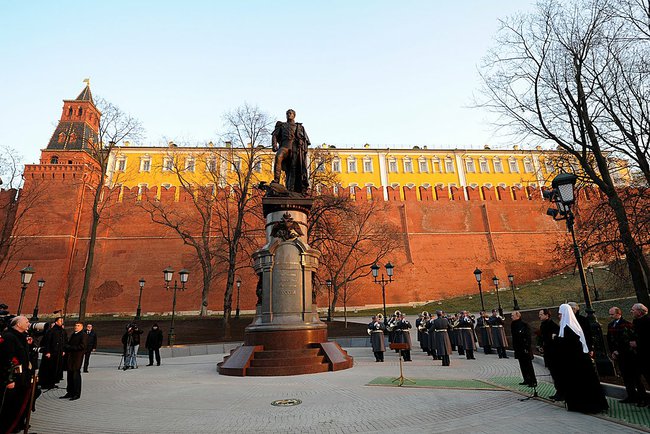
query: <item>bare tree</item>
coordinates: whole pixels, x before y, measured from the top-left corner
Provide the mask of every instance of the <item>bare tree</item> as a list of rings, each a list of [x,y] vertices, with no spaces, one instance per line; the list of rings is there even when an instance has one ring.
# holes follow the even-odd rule
[[[79,313],[80,320],[85,319],[87,299],[90,289],[90,282],[93,272],[95,248],[97,237],[97,231],[105,204],[109,203],[108,199],[102,201],[102,193],[106,182],[109,158],[112,151],[118,143],[127,140],[136,141],[142,137],[143,129],[140,122],[133,117],[121,111],[118,107],[103,99],[98,98],[95,103],[102,115],[99,121],[98,140],[88,139],[85,144],[85,149],[91,156],[96,164],[89,166],[88,187],[92,189],[92,215],[88,246],[88,251],[85,263],[84,278],[80,296]],[[82,188],[86,188],[85,184]]]
[[[621,74],[625,66],[633,65],[636,74],[640,73],[641,64],[627,57],[646,55],[636,44],[637,51],[629,52],[630,45],[625,41],[630,35],[629,26],[623,23],[612,0],[575,0],[568,3],[555,0],[539,2],[536,12],[503,20],[496,47],[487,55],[482,68],[485,100],[480,105],[500,115],[497,125],[519,139],[530,139],[553,143],[579,164],[579,174],[585,182],[594,183],[606,197],[616,221],[621,243],[639,302],[650,303],[648,291],[650,271],[630,224],[629,216],[617,188],[617,175],[620,165],[617,157],[622,154],[629,157],[642,153],[637,163],[641,168],[643,158],[647,158],[647,141],[643,136],[647,128],[644,120],[640,125],[632,113],[645,109],[645,102],[640,99],[646,90],[639,88],[640,77],[625,78]]]

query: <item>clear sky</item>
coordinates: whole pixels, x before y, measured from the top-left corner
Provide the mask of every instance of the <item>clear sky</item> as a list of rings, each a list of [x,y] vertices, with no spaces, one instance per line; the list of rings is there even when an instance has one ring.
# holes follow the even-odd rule
[[[303,122],[313,144],[329,143],[339,146],[407,147],[427,145],[431,148],[479,148],[488,143],[497,149],[515,144],[495,133],[486,112],[469,107],[480,85],[476,68],[493,42],[499,19],[533,7],[526,0],[320,1],[120,1],[33,1],[5,0],[0,5],[0,145],[13,147],[23,154],[26,163],[35,162],[47,144],[60,117],[63,99],[74,99],[84,87],[83,79],[89,77],[94,95],[104,97],[141,121],[148,137],[141,145],[161,145],[164,138],[190,144],[218,142],[223,113],[247,102],[282,120],[287,108],[295,108],[298,122]]]

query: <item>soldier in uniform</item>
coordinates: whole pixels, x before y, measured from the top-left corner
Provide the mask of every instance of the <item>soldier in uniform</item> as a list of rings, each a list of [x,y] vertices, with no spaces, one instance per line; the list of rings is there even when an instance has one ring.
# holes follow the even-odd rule
[[[479,341],[480,346],[484,349],[484,354],[492,354],[491,332],[488,321],[489,315],[484,311],[480,311],[480,315],[477,319],[476,327],[478,330],[477,336]]]
[[[405,350],[401,350],[401,354],[405,362],[410,362],[411,360],[410,352],[411,348],[411,340],[409,331],[412,327],[410,323],[406,318],[405,315],[400,313],[396,318],[397,319],[394,323],[393,327],[394,335],[393,343],[407,343],[409,348]]]
[[[427,332],[428,341],[429,349],[429,355],[431,355],[434,360],[439,360],[436,347],[435,338],[435,329],[433,325],[435,319],[433,313],[429,318],[425,325]]]
[[[429,318],[429,312],[423,311],[419,316],[417,320],[415,325],[417,330],[417,335],[420,346],[423,352],[427,353],[427,355],[431,355],[427,325]]]
[[[376,358],[376,362],[384,362],[385,345],[384,338],[384,332],[385,328],[383,315],[379,314],[372,317],[372,321],[368,325],[368,333],[370,336],[370,340],[375,358]]]
[[[436,319],[431,322],[431,326],[430,333],[433,334],[435,351],[438,358],[442,360],[442,366],[450,366],[450,355],[452,351],[451,343],[449,337],[450,323],[444,316],[442,311],[438,310],[436,313]]]
[[[67,334],[64,328],[63,317],[57,317],[53,326],[47,331],[40,343],[43,355],[39,371],[39,383],[43,389],[50,389],[56,387],[56,384],[63,378],[64,362],[63,358],[65,354],[64,347],[67,342]]]
[[[508,344],[505,332],[504,327],[505,322],[503,318],[498,315],[498,310],[493,308],[492,312],[492,316],[488,320],[490,327],[492,335],[492,345],[496,348],[499,358],[508,358],[506,352],[506,348]]]
[[[462,345],[467,359],[474,360],[474,352],[476,348],[476,344],[474,338],[474,320],[470,316],[468,311],[461,311],[456,328],[458,335],[459,346]]]
[[[272,134],[272,149],[276,152],[274,168],[274,178],[273,182],[279,183],[282,171],[285,171],[286,183],[286,188],[290,191],[300,193],[305,193],[309,186],[307,167],[307,147],[311,145],[302,123],[295,123],[295,110],[289,109],[286,113],[286,122],[278,121]]]

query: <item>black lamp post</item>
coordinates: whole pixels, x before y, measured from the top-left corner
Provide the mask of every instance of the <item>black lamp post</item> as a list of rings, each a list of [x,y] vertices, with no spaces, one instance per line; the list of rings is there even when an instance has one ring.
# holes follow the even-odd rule
[[[175,341],[174,324],[175,319],[176,297],[177,290],[185,291],[185,284],[188,280],[189,272],[185,269],[181,269],[179,273],[181,283],[181,287],[179,288],[175,279],[174,281],[173,294],[173,298],[172,315],[171,324],[168,336],[168,345],[173,346]],[[165,283],[165,288],[169,291],[169,284],[173,277],[174,270],[170,266],[163,270]]]
[[[330,293],[332,285],[332,281],[330,279],[326,279],[326,284],[328,292],[328,301],[327,318],[327,322],[331,322],[331,297]]]
[[[595,301],[599,301],[599,293],[595,283],[594,273],[594,269],[592,266],[589,266],[588,265],[587,270],[591,276],[592,284],[592,285],[594,289],[594,299]]]
[[[41,291],[45,283],[45,280],[41,278],[37,281],[38,287],[37,297],[36,302],[31,320],[33,322],[37,322],[38,318],[39,304]]]
[[[499,278],[495,275],[492,279],[494,285],[497,298],[498,310],[500,316],[503,317],[503,311],[502,307],[500,303],[499,288]]]
[[[517,301],[515,293],[514,276],[513,274],[509,274],[508,277],[510,284],[513,297],[513,309],[515,310],[519,310],[520,308]]]
[[[140,320],[141,318],[141,304],[142,292],[146,282],[144,278],[139,279],[139,299],[136,314],[136,320]]]
[[[576,175],[568,173],[561,173],[554,178],[551,185],[552,189],[543,192],[543,197],[548,200],[556,206],[556,208],[549,208],[546,213],[556,221],[565,220],[567,228],[572,237],[574,254],[578,268],[588,318],[593,338],[594,356],[599,374],[606,376],[614,375],[614,369],[611,361],[606,354],[602,331],[601,327],[595,316],[588,289],[585,271],[582,260],[582,256],[576,240],[574,228],[575,217],[572,211],[571,206],[575,204],[575,193],[574,189],[578,178]]]
[[[384,322],[387,322],[386,306],[385,291],[385,286],[392,281],[394,267],[390,262],[385,265],[386,272],[388,279],[385,279],[383,272],[380,279],[378,280],[379,271],[380,267],[376,263],[371,266],[371,270],[374,281],[374,283],[380,284],[382,288],[383,312],[384,318]]]
[[[27,286],[31,281],[33,275],[35,271],[29,264],[28,266],[21,270],[20,269],[21,279],[21,294],[19,303],[17,311],[17,315],[20,315],[21,311]]]
[[[476,268],[473,273],[475,276],[478,286],[481,304],[481,307],[482,311],[485,311],[484,302],[481,284],[482,272],[480,269]]]
[[[236,282],[237,290],[237,298],[236,309],[235,318],[238,319],[240,315],[240,288],[242,283],[240,278],[237,278]]]

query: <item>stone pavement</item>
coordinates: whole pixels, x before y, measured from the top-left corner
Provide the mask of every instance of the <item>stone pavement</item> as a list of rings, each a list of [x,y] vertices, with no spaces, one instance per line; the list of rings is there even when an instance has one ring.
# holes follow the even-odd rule
[[[285,377],[229,377],[216,374],[216,365],[224,356],[214,354],[167,358],[160,367],[147,367],[148,358],[139,357],[140,369],[124,371],[118,370],[120,355],[96,354],[91,359],[90,373],[83,375],[82,399],[77,401],[58,400],[64,394],[65,380],[59,384],[62,388],[45,392],[38,401],[31,423],[33,433],[283,433],[371,433],[376,432],[427,433],[512,432],[523,433],[642,432],[600,417],[568,412],[560,405],[541,400],[520,401],[522,395],[510,391],[439,389],[406,387],[367,386],[376,377],[395,377],[399,375],[399,362],[396,353],[387,351],[385,363],[376,363],[370,348],[345,348],[355,359],[354,367],[344,371]],[[452,357],[452,367],[444,368],[417,349],[413,351],[413,362],[404,363],[404,376],[414,378],[443,379],[488,379],[494,377],[520,376],[516,359],[499,360],[495,355],[476,354],[478,360],[467,360],[456,355]],[[272,401],[292,398],[300,400],[301,404],[290,407],[271,406]],[[535,365],[539,381],[548,380],[546,369]]]

